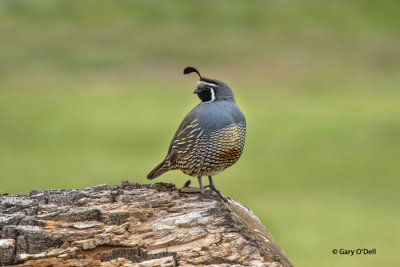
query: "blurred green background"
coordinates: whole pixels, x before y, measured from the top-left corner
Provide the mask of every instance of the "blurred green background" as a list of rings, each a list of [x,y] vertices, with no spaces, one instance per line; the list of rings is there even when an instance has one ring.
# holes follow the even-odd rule
[[[252,209],[272,233],[296,266],[394,266],[398,261],[400,233],[399,199],[400,155],[400,26],[398,1],[109,1],[0,1],[0,190],[10,193],[27,193],[32,189],[61,188],[79,188],[103,183],[118,184],[123,180],[147,183],[146,174],[165,157],[170,141],[181,120],[199,101],[193,93],[197,80],[196,75],[182,76],[183,68],[189,65],[197,67],[203,75],[225,81],[235,92],[237,102],[247,117],[248,129],[245,151],[237,164],[215,178],[216,185],[225,195],[233,197]],[[331,254],[333,249],[377,248],[377,256],[343,256]],[[165,174],[154,182],[171,182],[180,187],[189,178],[177,171]]]

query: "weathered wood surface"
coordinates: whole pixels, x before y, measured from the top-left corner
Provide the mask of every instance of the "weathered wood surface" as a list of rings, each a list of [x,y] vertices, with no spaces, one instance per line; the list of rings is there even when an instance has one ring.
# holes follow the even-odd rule
[[[231,199],[226,202],[212,195],[202,199],[196,194],[182,193],[172,184],[161,183],[146,185],[124,182],[119,186],[102,185],[78,190],[55,190],[33,191],[28,195],[0,195],[0,265],[41,266],[197,266],[293,266],[270,234],[251,211]]]

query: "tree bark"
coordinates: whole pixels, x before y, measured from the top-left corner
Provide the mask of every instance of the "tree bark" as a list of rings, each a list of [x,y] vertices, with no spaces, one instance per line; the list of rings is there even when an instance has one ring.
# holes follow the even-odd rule
[[[32,191],[29,195],[18,194],[13,196],[5,194],[0,197],[0,265],[35,266],[239,266],[292,266],[290,261],[268,231],[251,211],[232,199],[224,201],[207,190],[208,196],[200,198],[198,193],[191,193],[191,188],[177,189],[174,184],[159,183],[147,185],[123,182],[121,186],[101,185],[84,189]]]

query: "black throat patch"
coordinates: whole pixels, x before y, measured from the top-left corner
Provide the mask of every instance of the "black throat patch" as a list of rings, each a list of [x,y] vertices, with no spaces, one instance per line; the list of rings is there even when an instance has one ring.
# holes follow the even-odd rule
[[[209,102],[215,99],[215,95],[213,89],[209,88],[203,90],[198,93],[197,94],[199,98],[200,98],[202,102]]]

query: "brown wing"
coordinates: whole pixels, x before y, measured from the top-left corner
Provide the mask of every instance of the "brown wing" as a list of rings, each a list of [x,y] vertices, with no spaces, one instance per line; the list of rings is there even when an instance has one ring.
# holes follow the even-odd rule
[[[195,140],[198,135],[198,132],[201,131],[197,122],[196,115],[196,106],[184,119],[178,128],[170,144],[166,158],[149,173],[147,177],[149,179],[153,179],[161,175],[166,172],[177,168],[176,163],[179,159],[191,152],[192,152],[195,145]]]
[[[180,125],[173,138],[169,147],[167,158],[175,155],[173,154],[181,154],[194,144],[196,138],[199,131],[201,131],[196,116],[196,112],[197,106],[189,112]]]

